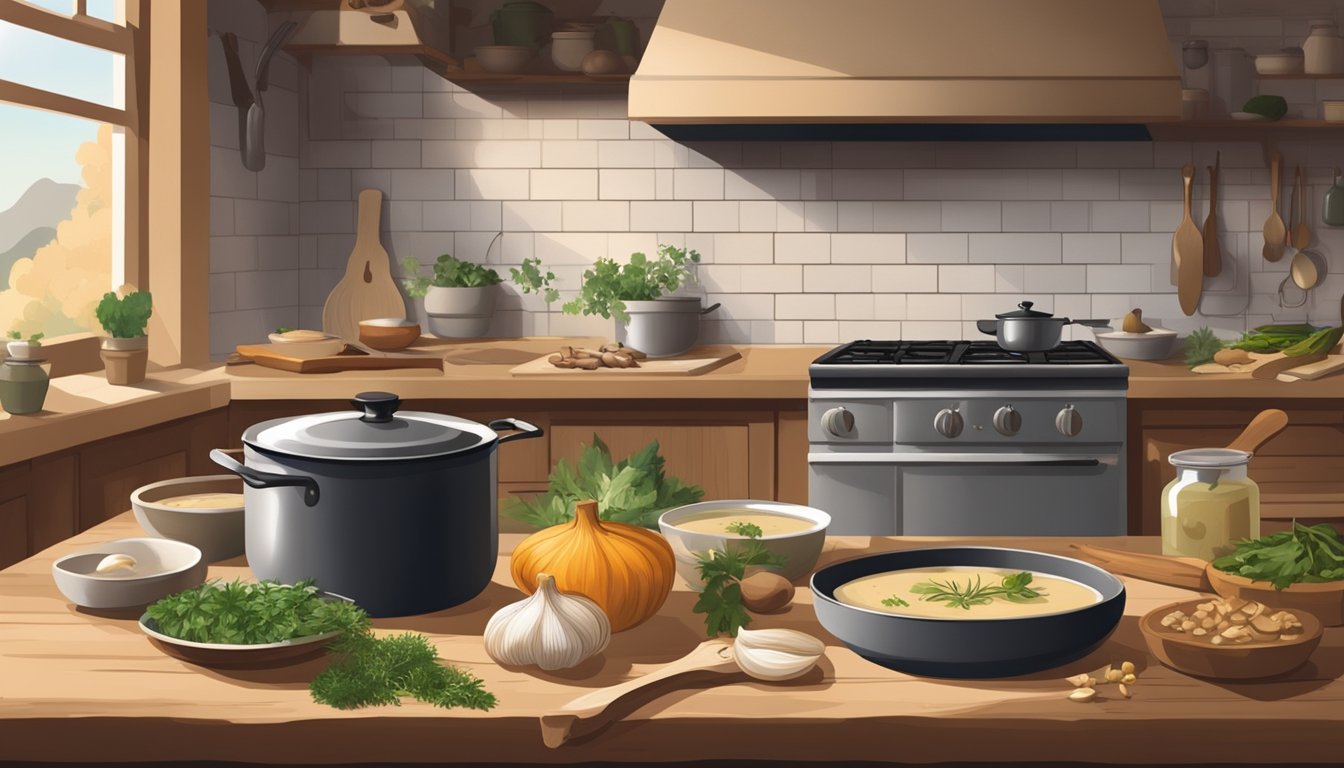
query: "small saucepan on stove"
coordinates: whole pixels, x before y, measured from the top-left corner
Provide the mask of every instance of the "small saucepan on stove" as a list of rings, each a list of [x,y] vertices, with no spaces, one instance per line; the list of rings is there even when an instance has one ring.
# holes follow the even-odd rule
[[[1033,301],[1022,301],[1018,310],[996,315],[997,320],[977,320],[977,327],[982,333],[995,336],[999,346],[1008,351],[1031,352],[1047,351],[1059,346],[1063,327],[1069,324],[1076,324],[1094,327],[1109,327],[1109,321],[1092,319],[1071,319],[1032,309]]]

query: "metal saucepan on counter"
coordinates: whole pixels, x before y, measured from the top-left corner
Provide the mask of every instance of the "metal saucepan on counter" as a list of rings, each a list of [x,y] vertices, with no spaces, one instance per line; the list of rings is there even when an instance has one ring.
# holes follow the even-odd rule
[[[273,419],[250,426],[242,435],[244,464],[220,450],[211,451],[212,460],[244,479],[246,555],[255,577],[289,583],[312,578],[322,590],[350,597],[373,617],[411,615],[448,608],[472,599],[490,582],[498,552],[496,479],[497,445],[507,441],[541,436],[544,430],[517,419],[499,419],[486,424],[431,412],[397,412],[401,401],[392,393],[364,392],[351,401],[358,410]],[[517,430],[502,438],[496,432]]]
[[[1094,327],[1109,327],[1109,321],[1092,319],[1073,319],[1056,317],[1049,313],[1032,309],[1033,301],[1022,301],[1016,311],[996,315],[997,320],[977,320],[977,328],[983,333],[995,336],[999,346],[1008,351],[1031,352],[1047,351],[1059,346],[1063,327],[1069,324],[1076,324]]]

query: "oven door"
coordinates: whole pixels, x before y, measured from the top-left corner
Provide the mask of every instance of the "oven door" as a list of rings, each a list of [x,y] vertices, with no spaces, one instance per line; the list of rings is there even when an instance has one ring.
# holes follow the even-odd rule
[[[809,454],[809,504],[830,513],[834,521],[827,532],[839,535],[981,536],[1093,536],[1126,534],[1125,471],[1122,451],[1079,454],[960,453],[956,454],[818,453]]]

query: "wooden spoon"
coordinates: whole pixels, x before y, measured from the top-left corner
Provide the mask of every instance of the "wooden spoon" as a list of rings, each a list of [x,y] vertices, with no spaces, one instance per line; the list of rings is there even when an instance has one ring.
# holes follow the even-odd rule
[[[1207,167],[1209,175],[1209,211],[1204,222],[1202,232],[1204,251],[1203,263],[1205,276],[1212,277],[1219,275],[1222,271],[1221,252],[1219,245],[1217,230],[1217,205],[1218,177],[1221,153],[1217,151],[1214,165]]]
[[[1202,236],[1192,219],[1192,190],[1195,168],[1192,164],[1187,164],[1182,168],[1184,208],[1182,220],[1173,237],[1173,257],[1178,273],[1178,297],[1181,309],[1186,316],[1193,315],[1198,307],[1202,285],[1204,270],[1203,266],[1204,248]]]
[[[1290,208],[1290,219],[1292,227],[1289,237],[1290,244],[1299,250],[1306,248],[1310,245],[1312,238],[1311,232],[1306,222],[1306,200],[1302,165],[1295,166],[1294,201]]]
[[[730,675],[746,676],[739,668],[735,659],[732,640],[717,638],[702,643],[686,656],[670,663],[656,671],[620,684],[596,690],[572,700],[559,709],[544,713],[540,718],[543,740],[547,747],[557,748],[576,736],[590,734],[614,722],[648,701],[692,682],[701,682]]]
[[[1267,409],[1258,413],[1238,436],[1225,447],[1231,449],[1253,453],[1263,444],[1283,430],[1288,424],[1289,420],[1287,415],[1284,411],[1277,409]]]
[[[1264,244],[1262,250],[1262,256],[1268,261],[1277,263],[1283,256],[1287,232],[1284,220],[1279,213],[1279,200],[1280,194],[1282,154],[1276,151],[1271,155],[1271,212],[1264,226]]]

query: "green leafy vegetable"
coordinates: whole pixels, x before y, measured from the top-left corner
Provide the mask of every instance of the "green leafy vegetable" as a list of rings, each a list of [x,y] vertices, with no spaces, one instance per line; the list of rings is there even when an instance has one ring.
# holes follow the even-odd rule
[[[279,334],[289,333],[290,332],[296,330],[295,328],[283,326],[280,326],[275,329],[274,333]]]
[[[632,253],[628,264],[622,265],[609,258],[598,258],[592,268],[585,271],[579,296],[564,305],[563,309],[566,314],[600,315],[605,318],[615,317],[623,322],[629,319],[624,302],[656,299],[674,291],[692,280],[692,269],[701,259],[699,252],[664,244],[659,246],[657,258],[651,260],[641,252]]]
[[[511,500],[505,508],[505,515],[540,528],[563,523],[573,518],[576,501],[597,499],[600,519],[657,529],[657,517],[664,510],[700,501],[704,493],[698,486],[688,485],[664,472],[664,458],[659,455],[659,443],[655,440],[627,459],[614,464],[609,448],[594,433],[592,445],[584,446],[576,467],[562,458],[550,474],[548,492],[531,500]]]
[[[1194,331],[1185,339],[1186,363],[1190,367],[1212,362],[1216,352],[1223,348],[1224,344],[1216,336],[1211,329],[1204,327]]]
[[[496,698],[483,688],[483,681],[460,669],[440,664],[435,649],[424,635],[408,633],[379,638],[367,633],[345,635],[331,646],[338,658],[311,682],[310,691],[315,701],[340,709],[350,709],[381,705],[400,705],[400,697],[407,696],[443,708],[461,707],[488,711],[496,705]]]
[[[503,280],[494,269],[458,259],[450,254],[442,254],[434,264],[432,277],[420,276],[420,264],[414,257],[408,256],[402,260],[402,266],[407,278],[402,281],[409,295],[417,299],[426,295],[430,287],[480,287],[498,284]]]
[[[896,595],[891,595],[893,596],[881,600],[881,604],[890,607],[909,607],[910,603]]]
[[[697,557],[697,567],[704,585],[699,598],[693,608],[694,613],[706,614],[707,637],[715,637],[724,633],[735,637],[739,628],[748,625],[752,619],[742,605],[740,582],[745,576],[747,568],[753,566],[783,566],[784,558],[768,551],[762,542],[752,540],[740,546],[728,545],[724,551],[712,550]]]
[[[1344,326],[1339,327],[1323,329],[1314,333],[1305,339],[1282,350],[1285,357],[1299,357],[1309,355],[1326,353],[1338,344],[1344,336]]]
[[[960,608],[968,610],[973,606],[991,604],[996,597],[1019,604],[1045,595],[1043,589],[1029,587],[1034,576],[1029,572],[1023,571],[1004,576],[998,586],[985,586],[978,575],[973,583],[968,579],[964,586],[951,579],[946,581],[932,580],[915,584],[911,589],[912,593],[922,595],[921,601],[944,602],[951,608]]]
[[[44,333],[39,332],[28,337],[27,342],[30,346],[41,346],[41,341],[44,337]],[[11,330],[7,335],[9,339],[18,340],[22,340],[22,334],[17,330]]]
[[[1250,97],[1245,103],[1241,111],[1260,115],[1272,120],[1278,120],[1286,114],[1288,106],[1285,98],[1277,95],[1262,94]]]
[[[152,297],[149,291],[131,291],[123,298],[119,298],[115,292],[106,292],[95,309],[95,315],[105,331],[115,338],[131,338],[145,335],[145,328],[152,313]]]
[[[520,268],[510,268],[510,275],[513,282],[525,293],[537,293],[542,295],[548,304],[558,300],[559,292],[551,287],[551,283],[557,279],[552,271],[541,272],[541,258],[523,259]]]
[[[1217,569],[1258,581],[1270,581],[1276,589],[1282,590],[1295,583],[1318,583],[1344,580],[1344,542],[1337,531],[1328,524],[1305,526],[1294,521],[1292,529],[1272,534],[1258,539],[1240,541],[1232,553],[1213,560],[1212,564]]]
[[[732,533],[749,538],[758,538],[763,535],[762,529],[757,525],[751,523],[735,521],[728,524],[726,527],[727,532]]]
[[[1251,352],[1270,353],[1279,351],[1305,339],[1316,332],[1316,328],[1308,324],[1272,324],[1258,327],[1246,333],[1237,341],[1227,345],[1229,348],[1245,350]]]

